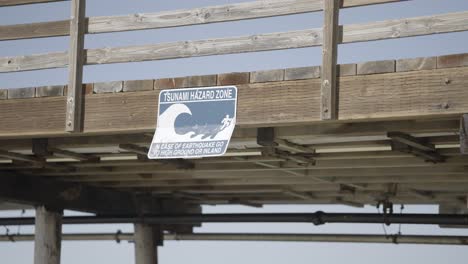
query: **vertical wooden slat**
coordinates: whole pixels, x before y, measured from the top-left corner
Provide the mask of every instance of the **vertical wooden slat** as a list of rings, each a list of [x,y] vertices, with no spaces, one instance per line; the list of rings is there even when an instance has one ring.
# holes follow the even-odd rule
[[[460,146],[461,154],[468,155],[468,114],[464,114],[461,118],[460,131]]]
[[[41,207],[36,208],[35,225],[35,234],[34,257],[34,264],[60,264],[61,248],[61,224],[62,214],[60,213],[49,211],[45,207],[41,206]]]
[[[85,0],[72,0],[71,5],[70,35],[69,58],[69,80],[67,93],[66,126],[65,130],[68,132],[80,132],[82,128],[82,77],[83,73],[84,51],[85,18]]]
[[[326,0],[324,3],[324,15],[323,38],[323,54],[322,67],[321,100],[321,119],[324,120],[337,119],[337,78],[336,78],[338,38],[339,30],[339,16],[340,0]]]

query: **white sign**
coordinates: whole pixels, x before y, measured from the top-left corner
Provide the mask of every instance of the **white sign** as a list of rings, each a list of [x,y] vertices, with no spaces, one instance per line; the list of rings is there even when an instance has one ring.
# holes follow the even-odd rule
[[[193,88],[164,90],[160,92],[159,99],[157,126],[148,154],[148,158],[153,159],[190,158],[220,156],[225,154],[236,123],[237,93],[237,88],[234,86],[220,86],[216,87]]]

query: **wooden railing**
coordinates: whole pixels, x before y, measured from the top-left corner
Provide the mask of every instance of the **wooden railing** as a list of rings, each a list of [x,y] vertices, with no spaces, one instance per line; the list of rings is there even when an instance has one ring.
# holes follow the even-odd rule
[[[336,60],[338,44],[408,37],[462,31],[468,31],[468,11],[429,16],[338,26],[339,8],[344,8],[401,1],[391,0],[269,0],[173,11],[119,16],[84,17],[84,0],[72,0],[72,20],[0,26],[0,40],[14,40],[71,35],[70,52],[61,52],[0,58],[0,72],[15,72],[65,67],[69,66],[70,74],[66,131],[79,132],[81,83],[83,65],[89,65],[183,58],[310,47],[323,45],[322,86],[322,119],[337,119],[336,100]],[[133,46],[83,50],[83,34],[91,34],[175,27],[242,20],[314,12],[324,11],[324,28],[321,28],[247,36]],[[54,2],[58,0],[0,0],[0,6],[5,6],[44,2]]]

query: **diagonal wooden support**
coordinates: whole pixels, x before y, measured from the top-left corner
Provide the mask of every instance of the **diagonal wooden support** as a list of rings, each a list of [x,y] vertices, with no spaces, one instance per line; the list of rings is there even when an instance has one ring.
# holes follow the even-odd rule
[[[411,135],[399,132],[388,132],[387,136],[392,140],[391,145],[393,151],[397,151],[405,153],[410,153],[427,161],[436,163],[445,161],[445,157],[444,157],[438,153],[434,145],[424,141],[422,139],[411,136]]]
[[[461,154],[467,155],[468,153],[468,114],[464,114],[461,118],[460,131],[460,148]]]
[[[14,161],[21,161],[31,163],[35,165],[44,166],[45,164],[45,159],[36,157],[34,156],[25,155],[13,152],[2,150],[0,150],[0,157],[6,158],[10,159]]]
[[[100,157],[99,157],[92,155],[83,154],[70,151],[56,148],[48,148],[49,151],[54,155],[59,157],[70,158],[85,162],[98,162],[100,161]]]
[[[336,198],[336,202],[340,203],[340,204],[352,207],[359,208],[363,208],[364,206],[364,204],[358,202],[345,199],[341,197],[337,197],[339,198]]]
[[[85,0],[72,0],[71,3],[70,38],[69,53],[69,81],[67,91],[67,98],[66,117],[65,132],[81,132],[83,119],[82,116],[82,100],[83,94],[82,87],[83,69],[85,53],[84,48],[84,39],[86,23],[85,10]]]
[[[338,115],[338,109],[337,104],[338,100],[337,95],[337,56],[339,32],[339,12],[341,0],[324,0],[324,14],[323,37],[322,53],[321,94],[321,120],[329,120],[336,119]]]
[[[286,189],[281,193],[288,195],[292,197],[298,198],[307,201],[311,201],[317,198],[306,192],[299,192],[292,189]]]
[[[230,204],[242,205],[257,208],[262,208],[264,204],[256,203],[249,201],[237,198],[235,198],[228,201],[229,205]]]
[[[435,146],[433,144],[426,142],[423,140],[401,132],[389,132],[388,131],[387,136],[393,140],[409,146],[423,151],[435,152],[436,150]]]

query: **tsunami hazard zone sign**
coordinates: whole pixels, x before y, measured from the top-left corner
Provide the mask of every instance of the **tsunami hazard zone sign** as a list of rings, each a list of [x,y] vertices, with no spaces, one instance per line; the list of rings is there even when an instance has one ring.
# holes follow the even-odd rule
[[[210,87],[179,89],[161,90],[159,97],[159,104],[156,130],[148,154],[148,159],[194,158],[218,156],[224,155],[226,151],[236,123],[237,94],[237,88],[234,86],[220,86],[216,87]]]

